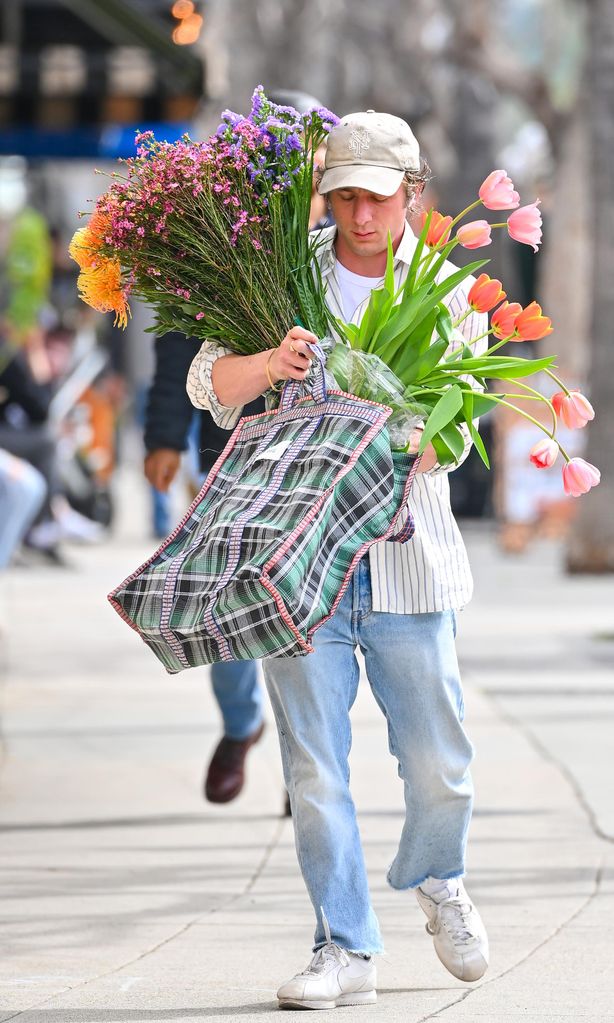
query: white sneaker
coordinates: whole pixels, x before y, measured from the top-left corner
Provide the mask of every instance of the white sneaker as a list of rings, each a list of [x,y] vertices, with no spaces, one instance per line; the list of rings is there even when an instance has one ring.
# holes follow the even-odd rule
[[[479,980],[484,974],[488,966],[489,952],[488,939],[484,924],[466,892],[461,879],[450,879],[439,893],[428,894],[419,887],[415,889],[417,901],[428,918],[426,929],[432,936],[436,953],[443,965],[458,979],[469,982]]]
[[[324,917],[326,944],[317,950],[307,968],[280,987],[277,993],[280,1008],[315,1009],[331,1009],[339,1006],[358,1005],[376,1002],[376,969],[372,958],[366,959],[361,955],[349,952],[332,942],[328,923]]]

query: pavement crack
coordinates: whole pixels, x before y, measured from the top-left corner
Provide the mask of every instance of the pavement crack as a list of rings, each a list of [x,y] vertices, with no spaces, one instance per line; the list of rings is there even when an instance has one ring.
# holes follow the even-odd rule
[[[604,865],[602,861],[596,871],[593,882],[593,889],[578,908],[555,928],[552,932],[509,967],[481,984],[470,989],[446,1005],[427,1015],[420,1018],[416,1023],[425,1023],[429,1020],[440,1018],[447,1010],[463,1002],[469,997],[483,988],[496,983],[516,970],[530,959],[559,935],[577,918],[583,913],[599,894],[603,877]]]
[[[482,695],[493,704],[499,717],[513,728],[522,734],[533,750],[544,760],[556,768],[570,788],[575,798],[588,820],[589,826],[597,838],[614,845],[614,837],[603,830],[600,826],[595,812],[586,797],[577,779],[564,762],[554,755],[527,724],[504,707],[496,695],[481,688]]]
[[[261,876],[272,854],[278,845],[286,825],[288,818],[280,817],[266,846],[253,872],[242,889],[217,906],[203,912],[151,947],[134,957],[108,970],[57,991],[48,997],[10,1015],[1,1017],[0,1023],[6,1023],[26,1013],[43,1007],[59,997],[88,986],[90,984],[114,975],[146,958],[183,935],[207,917],[224,910],[249,894]]]

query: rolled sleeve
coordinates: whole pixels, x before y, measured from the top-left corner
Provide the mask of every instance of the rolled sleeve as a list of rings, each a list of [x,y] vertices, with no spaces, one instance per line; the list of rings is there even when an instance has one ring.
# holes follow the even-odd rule
[[[216,424],[223,429],[232,430],[236,425],[241,417],[243,406],[231,407],[222,405],[219,401],[215,392],[212,381],[212,369],[216,360],[225,355],[230,354],[228,349],[213,342],[205,341],[191,363],[187,376],[186,389],[191,402],[195,407],[209,411]]]

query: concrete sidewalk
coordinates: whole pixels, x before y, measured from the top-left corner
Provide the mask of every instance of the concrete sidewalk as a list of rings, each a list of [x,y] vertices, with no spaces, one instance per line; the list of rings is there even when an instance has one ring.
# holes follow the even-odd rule
[[[1,772],[2,906],[0,977],[0,1022],[18,1018],[21,1023],[120,1023],[272,1018],[277,985],[308,963],[314,921],[296,864],[291,823],[281,818],[282,782],[273,726],[250,755],[248,787],[236,803],[216,809],[200,795],[203,767],[220,728],[204,669],[170,677],[107,605],[104,594],[152,551],[134,524],[142,511],[138,483],[127,478],[119,536],[100,548],[72,550],[75,570],[15,569],[5,576],[2,632],[4,757]],[[459,621],[459,647],[466,688],[468,729],[478,751],[474,772],[478,799],[470,840],[468,886],[490,929],[492,967],[480,985],[464,986],[438,963],[414,897],[389,891],[384,878],[400,832],[402,789],[387,747],[384,723],[365,683],[354,710],[353,782],[376,906],[388,951],[379,961],[379,997],[376,1006],[343,1010],[343,1020],[464,1021],[613,1021],[614,819],[611,778],[614,695],[613,582],[608,579],[567,579],[558,570],[559,551],[550,543],[511,561],[498,554],[487,526],[466,528],[476,579],[476,597]]]

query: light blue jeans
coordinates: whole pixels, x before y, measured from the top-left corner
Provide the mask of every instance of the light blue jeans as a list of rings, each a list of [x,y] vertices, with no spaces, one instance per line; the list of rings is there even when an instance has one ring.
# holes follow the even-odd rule
[[[222,715],[224,734],[232,739],[243,740],[256,731],[263,719],[262,694],[258,678],[257,661],[237,661],[235,662],[221,662],[213,664],[211,670],[212,687]]]
[[[47,493],[47,485],[41,473],[31,464],[0,449],[0,569],[5,568],[9,563],[14,552],[42,506]]]
[[[349,712],[356,697],[359,675],[356,646],[362,651],[372,692],[387,721],[390,752],[395,756],[404,786],[406,815],[398,849],[387,878],[394,889],[417,887],[427,876],[446,878],[463,875],[467,832],[472,810],[473,791],[469,770],[473,749],[462,727],[463,699],[455,647],[455,617],[453,611],[403,615],[372,611],[369,563],[362,559],[335,614],[314,636],[315,652],[305,657],[266,659],[264,673],[279,733],[285,780],[290,795],[298,860],[316,915],[315,948],[325,943],[320,906],[329,921],[333,941],[348,950],[374,954],[383,951],[378,921],[372,908],[354,804],[350,793],[348,757],[352,741]]]

